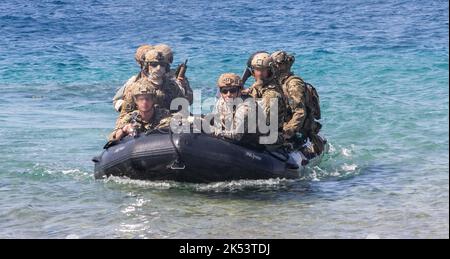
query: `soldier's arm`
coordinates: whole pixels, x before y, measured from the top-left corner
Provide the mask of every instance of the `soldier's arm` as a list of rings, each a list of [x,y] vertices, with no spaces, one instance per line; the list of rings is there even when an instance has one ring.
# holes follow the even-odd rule
[[[258,94],[258,88],[257,90],[258,86],[257,87],[258,83],[258,82],[253,83],[249,88],[243,90],[241,94],[248,95],[254,98],[258,98],[259,97]]]
[[[296,133],[300,131],[303,126],[306,117],[305,96],[305,85],[303,81],[298,79],[292,79],[286,87],[289,97],[289,106],[292,112],[292,118],[288,122],[284,124],[283,128],[284,134],[288,137],[292,137]]]
[[[120,112],[121,106],[122,108],[123,100],[123,94],[126,88],[126,85],[123,85],[116,93],[114,97],[113,98],[113,103],[114,109],[118,112]]]
[[[184,97],[188,100],[190,105],[192,105],[193,101],[193,91],[187,78],[183,78],[183,80],[181,81],[176,80],[181,84],[181,88],[182,86],[184,90]]]
[[[182,81],[181,81],[175,78],[170,78],[169,88],[171,88],[171,93],[172,99],[180,97],[183,98],[187,99],[190,105],[192,104],[193,100],[193,94],[192,90],[189,85],[189,84],[186,78]]]
[[[128,114],[134,110],[133,104],[134,106],[134,101],[131,95],[131,90],[129,86],[126,90],[125,88],[124,98],[120,112],[118,117],[116,121],[116,125],[115,128],[118,128],[118,126]]]
[[[131,119],[131,114],[129,113],[127,114],[126,114],[121,118],[117,120],[115,128],[113,132],[109,135],[110,140],[119,140],[125,136],[128,132],[128,127],[126,126],[130,125]]]

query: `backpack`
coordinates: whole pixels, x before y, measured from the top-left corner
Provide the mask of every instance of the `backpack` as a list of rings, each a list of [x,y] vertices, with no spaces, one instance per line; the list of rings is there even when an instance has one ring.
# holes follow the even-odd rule
[[[314,86],[309,83],[305,82],[299,77],[295,76],[290,76],[285,83],[287,85],[291,79],[298,79],[304,82],[305,88],[305,104],[308,116],[310,115],[313,119],[319,120],[321,119],[320,102],[319,96]]]
[[[321,118],[320,101],[319,96],[314,86],[313,86],[309,83],[305,82],[306,88],[306,105],[312,117],[317,120],[320,120]]]

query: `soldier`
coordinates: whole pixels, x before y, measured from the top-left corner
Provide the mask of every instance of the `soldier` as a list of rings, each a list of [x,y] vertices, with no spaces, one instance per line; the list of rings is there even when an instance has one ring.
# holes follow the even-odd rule
[[[266,119],[266,123],[270,123],[269,119],[270,117],[270,105],[272,101],[277,101],[278,112],[277,119],[278,124],[277,127],[278,133],[277,139],[274,144],[279,145],[283,143],[283,139],[281,133],[286,114],[286,106],[282,91],[276,80],[274,80],[274,74],[271,56],[266,52],[257,52],[250,57],[247,64],[251,71],[251,75],[255,78],[255,83],[250,88],[246,90],[253,98],[261,100],[261,108],[263,109]]]
[[[156,51],[161,52],[167,65],[165,69],[166,73],[164,75],[166,81],[171,81],[172,84],[176,84],[179,89],[179,95],[181,95],[176,97],[182,97],[186,98],[191,105],[193,101],[193,92],[187,79],[184,75],[180,75],[178,72],[179,69],[175,70],[171,69],[170,65],[173,63],[173,52],[169,45],[163,44],[158,44],[153,47]]]
[[[110,135],[110,140],[115,141],[119,140],[125,136],[132,135],[155,129],[167,128],[170,124],[170,112],[166,109],[161,108],[155,105],[156,93],[155,89],[150,87],[142,86],[133,90],[133,97],[137,107],[137,110],[129,113],[120,120],[115,129]]]
[[[163,58],[164,66],[163,64],[164,70],[163,75],[158,75],[160,78],[164,78],[165,83],[173,86],[169,87],[164,87],[176,92],[176,97],[172,98],[181,97],[186,98],[191,105],[193,101],[193,92],[187,79],[182,75],[177,74],[175,70],[171,70],[170,66],[173,61],[173,53],[170,47],[165,44],[159,44],[154,46],[147,45],[143,45],[138,48],[135,54],[135,60],[140,65],[141,71],[139,74],[132,77],[126,82],[124,86],[119,89],[113,99],[113,103],[116,111],[121,112],[122,107],[125,102],[132,100],[129,95],[132,90],[127,88],[142,78],[147,78],[150,74],[148,64],[151,60],[146,60],[146,55],[151,49],[161,53]],[[169,109],[170,104],[172,99],[166,101],[166,108]],[[178,89],[173,89],[176,85]],[[125,114],[122,113],[120,117],[121,117]]]
[[[129,78],[125,84],[118,90],[113,98],[113,105],[116,111],[120,112],[122,105],[124,101],[123,98],[125,90],[128,86],[135,82],[142,72],[142,70],[144,66],[144,62],[145,54],[148,50],[152,49],[152,46],[150,45],[145,44],[138,47],[135,53],[135,60],[138,64],[140,67],[140,73]]]
[[[128,113],[136,109],[132,93],[134,89],[143,85],[147,87],[153,87],[156,92],[156,103],[161,107],[169,110],[172,100],[179,97],[187,99],[190,105],[192,102],[192,96],[185,96],[175,78],[170,76],[170,65],[171,60],[169,55],[163,55],[163,53],[156,48],[154,48],[146,52],[144,62],[144,67],[139,78],[125,89],[124,97],[124,101],[122,105],[121,112],[117,121],[118,122]]]
[[[193,92],[190,86],[189,82],[185,76],[179,73],[179,69],[175,70],[171,70],[169,66],[168,70],[168,74],[167,72],[166,77],[176,82],[185,97],[189,100],[190,104],[192,104],[193,96]],[[166,59],[169,64],[169,65],[173,63],[173,52],[171,48],[167,45],[165,44],[159,44],[154,46],[156,50],[161,52]]]
[[[283,137],[288,142],[298,142],[297,133],[301,133],[302,137],[300,143],[307,143],[308,141],[312,144],[303,149],[306,157],[311,158],[322,153],[324,149],[325,141],[318,134],[321,127],[320,123],[315,120],[320,120],[320,110],[319,97],[314,87],[306,82],[300,77],[295,75],[291,72],[291,68],[295,60],[295,56],[287,54],[285,51],[276,51],[271,56],[273,60],[276,73],[276,78],[279,84],[282,86],[283,92],[287,100],[288,115],[285,123],[283,127]]]
[[[244,100],[248,98],[247,94],[242,96],[241,92],[243,89],[243,83],[241,79],[238,75],[231,73],[223,73],[216,82],[220,92],[220,97],[217,102],[215,108],[215,113],[217,116],[214,125],[214,135],[219,136],[236,141],[242,141],[244,136],[247,136],[248,130],[248,116],[249,112],[252,108],[250,104]]]

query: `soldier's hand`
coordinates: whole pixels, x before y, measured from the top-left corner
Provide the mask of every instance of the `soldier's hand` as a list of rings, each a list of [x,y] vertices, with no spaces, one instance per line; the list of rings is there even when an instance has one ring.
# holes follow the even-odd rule
[[[250,88],[246,88],[248,89],[243,89],[241,92],[242,94],[247,95],[250,93]]]
[[[127,124],[127,125],[122,128],[124,129],[122,129],[124,133],[129,134],[131,134],[133,132],[133,128],[132,124]]]
[[[185,88],[187,83],[185,77],[182,76],[178,76],[176,80]]]

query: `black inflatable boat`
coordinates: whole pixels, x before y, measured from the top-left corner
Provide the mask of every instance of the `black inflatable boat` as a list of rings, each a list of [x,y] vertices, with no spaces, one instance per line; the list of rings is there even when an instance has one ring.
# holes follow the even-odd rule
[[[139,137],[126,137],[116,144],[106,148],[100,156],[92,158],[95,164],[95,178],[99,179],[111,176],[125,176],[132,179],[151,180],[171,180],[185,182],[203,183],[244,179],[299,178],[299,171],[307,160],[298,152],[290,154],[281,151],[273,152],[245,147],[219,138],[204,134],[175,134],[158,132],[147,135],[142,133]]]

